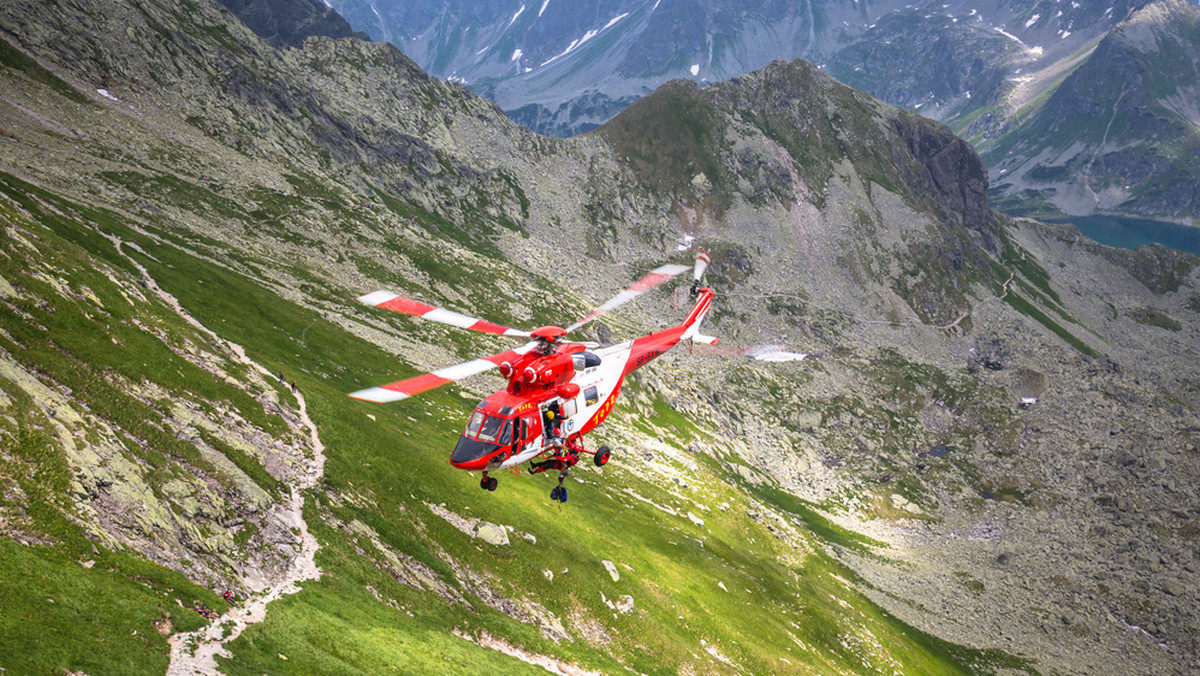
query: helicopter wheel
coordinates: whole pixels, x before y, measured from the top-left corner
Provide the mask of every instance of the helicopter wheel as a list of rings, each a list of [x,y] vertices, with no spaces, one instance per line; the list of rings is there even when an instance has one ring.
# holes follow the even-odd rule
[[[481,489],[489,491],[495,491],[497,487],[498,483],[496,478],[492,477],[485,477],[481,479],[480,485]]]
[[[605,446],[601,446],[594,455],[594,464],[599,467],[605,465],[609,460],[611,453],[609,447]]]

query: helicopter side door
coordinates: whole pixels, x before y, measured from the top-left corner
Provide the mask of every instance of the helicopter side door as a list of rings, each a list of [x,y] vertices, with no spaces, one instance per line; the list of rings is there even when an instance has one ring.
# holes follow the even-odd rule
[[[539,416],[534,414],[527,414],[520,417],[517,423],[520,435],[516,438],[520,439],[519,451],[525,451],[533,444],[537,444],[540,448],[541,434],[542,433]]]
[[[542,434],[542,425],[540,413],[536,411],[526,414],[514,419],[514,428],[517,433],[514,437],[513,451],[508,459],[500,467],[507,468],[522,463],[538,455],[543,451],[545,444]]]

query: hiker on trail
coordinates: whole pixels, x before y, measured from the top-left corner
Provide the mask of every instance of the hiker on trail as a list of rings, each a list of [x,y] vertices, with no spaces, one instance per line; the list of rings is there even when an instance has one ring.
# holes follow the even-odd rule
[[[290,384],[292,392],[296,392],[296,384],[294,380],[290,382]]]
[[[280,385],[281,384],[285,384],[285,378],[282,369],[279,373],[278,377]]]

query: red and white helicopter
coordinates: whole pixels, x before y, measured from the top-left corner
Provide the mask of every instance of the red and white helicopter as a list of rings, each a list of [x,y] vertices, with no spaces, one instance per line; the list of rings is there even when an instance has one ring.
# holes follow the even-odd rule
[[[453,467],[482,473],[480,488],[494,492],[498,481],[488,473],[514,468],[530,460],[530,474],[558,470],[558,485],[551,493],[551,500],[566,502],[567,492],[562,480],[583,455],[592,455],[595,466],[603,466],[610,458],[610,449],[604,445],[593,451],[584,447],[584,435],[599,426],[611,412],[626,376],[684,340],[714,345],[719,339],[699,334],[700,325],[712,303],[714,292],[699,283],[711,259],[707,251],[700,250],[696,257],[691,293],[696,302],[682,324],[614,345],[590,349],[588,344],[566,340],[567,334],[688,269],[681,265],[662,265],[566,329],[549,325],[530,331],[509,328],[402,297],[386,291],[377,291],[358,298],[365,304],[485,333],[533,338],[520,347],[383,386],[364,389],[348,395],[354,398],[379,403],[397,401],[496,367],[509,385],[479,402],[449,459]],[[803,359],[805,355],[771,346],[738,352],[763,360],[782,361]]]

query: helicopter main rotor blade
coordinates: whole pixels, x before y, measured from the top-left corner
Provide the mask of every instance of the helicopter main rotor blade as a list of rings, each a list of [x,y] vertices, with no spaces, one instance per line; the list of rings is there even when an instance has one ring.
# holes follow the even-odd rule
[[[805,360],[809,354],[788,351],[785,345],[725,346],[704,340],[710,337],[697,335],[700,340],[693,340],[703,346],[697,351],[702,354],[709,354],[735,356],[743,356],[762,361],[784,362]]]
[[[360,390],[347,395],[352,398],[377,403],[384,403],[401,400],[432,389],[445,385],[499,366],[506,361],[513,362],[536,347],[538,343],[534,341],[514,349],[455,365],[386,385]]]
[[[530,332],[499,325],[446,309],[433,306],[403,297],[390,292],[380,290],[361,296],[357,300],[367,305],[378,307],[396,312],[479,332],[497,335],[529,337]]]
[[[669,264],[655,269],[628,288],[607,301],[595,310],[570,326],[566,328],[567,333],[575,330],[605,313],[620,306],[677,275],[690,269],[688,266]]]

